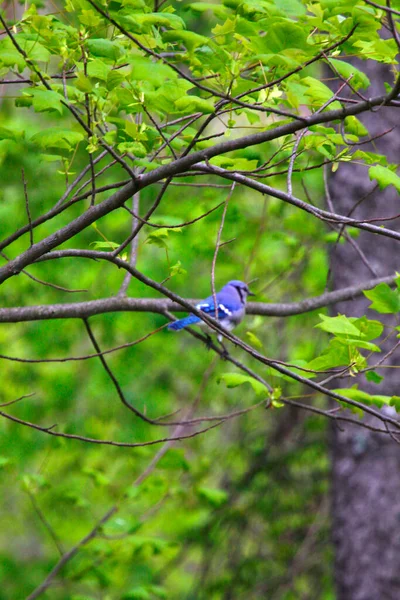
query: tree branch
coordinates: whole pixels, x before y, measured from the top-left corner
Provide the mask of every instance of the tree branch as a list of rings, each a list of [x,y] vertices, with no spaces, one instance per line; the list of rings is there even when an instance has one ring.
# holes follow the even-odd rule
[[[337,120],[342,120],[351,115],[357,115],[376,106],[385,105],[391,101],[394,88],[388,96],[378,96],[367,101],[339,109],[314,114],[301,121],[297,121],[279,126],[271,130],[261,132],[222,142],[209,148],[194,152],[144,174],[128,184],[113,194],[109,198],[98,205],[90,208],[82,215],[53,234],[34,245],[5,266],[0,269],[0,284],[9,278],[19,273],[23,268],[62,243],[68,240],[97,220],[123,205],[137,191],[166,178],[171,178],[175,175],[186,171],[197,163],[206,161],[218,155],[274,140],[311,126]],[[390,231],[390,236],[400,240],[400,233],[373,226],[362,225],[362,228],[381,234]],[[287,200],[276,190],[269,188],[275,196]],[[349,219],[348,223],[353,224],[353,220]]]
[[[347,225],[354,227],[376,234],[382,235],[393,239],[400,240],[400,232],[389,229],[360,220],[324,210],[310,204],[292,195],[262,183],[244,175],[233,171],[229,171],[213,165],[197,164],[196,168],[212,174],[220,175],[223,178],[240,183],[263,194],[272,196],[299,208],[326,222]]]
[[[55,319],[79,318],[80,319],[111,312],[148,312],[160,314],[164,314],[168,311],[173,312],[186,312],[186,308],[169,299],[144,298],[111,297],[102,299],[83,302],[18,307],[0,308],[0,323],[14,323]],[[288,303],[273,303],[249,302],[246,307],[246,314],[274,317],[285,317],[305,313],[334,304],[341,301],[352,299],[361,296],[364,290],[369,290],[381,283],[393,285],[398,275],[384,277],[371,279],[358,286],[351,286],[298,302]],[[188,304],[195,306],[201,299],[187,299]],[[62,250],[60,253],[51,253],[45,258],[56,258],[55,254],[64,255]]]

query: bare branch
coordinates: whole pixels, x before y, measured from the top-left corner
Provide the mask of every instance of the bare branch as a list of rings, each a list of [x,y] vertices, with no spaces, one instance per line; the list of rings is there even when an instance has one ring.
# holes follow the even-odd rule
[[[62,569],[80,550],[84,546],[93,539],[94,539],[103,525],[118,511],[118,507],[115,505],[105,513],[105,515],[98,521],[93,529],[73,547],[61,557],[59,561],[41,584],[28,596],[26,600],[34,600],[44,593],[52,583],[54,579]]]
[[[129,271],[137,279],[147,286],[157,291],[165,296],[181,305],[187,310],[191,312],[197,316],[216,332],[242,349],[259,362],[266,365],[279,372],[334,399],[347,405],[356,407],[384,422],[390,423],[400,429],[400,423],[394,419],[360,402],[353,400],[326,388],[319,383],[299,375],[274,360],[264,356],[227,330],[217,321],[202,311],[192,306],[184,299],[175,294],[168,289],[149,278],[122,260],[116,257],[111,253],[88,251],[67,251],[62,252],[64,256],[72,255],[109,261],[119,267]],[[59,257],[61,253],[51,253]],[[135,412],[137,409],[129,408]],[[130,407],[129,402],[126,407]]]
[[[227,197],[225,201],[219,229],[218,230],[216,244],[212,262],[211,271],[211,286],[215,312],[215,318],[218,319],[218,305],[216,297],[215,280],[215,271],[216,263],[220,246],[220,242],[223,228],[228,207],[229,201],[232,195],[236,184],[234,182]]]
[[[372,1],[373,0],[364,0],[365,3],[369,5],[379,9],[388,13],[390,13],[395,14],[400,16],[400,11],[394,9],[390,7],[381,5]]]
[[[390,103],[397,88],[393,88],[389,96],[379,96],[358,104],[335,110],[314,114],[304,119],[301,123],[297,121],[279,126],[271,130],[261,132],[222,142],[211,147],[189,154],[170,163],[162,166],[139,177],[137,181],[132,181],[99,204],[90,208],[82,215],[55,233],[37,243],[12,261],[4,267],[0,268],[0,283],[17,274],[26,266],[44,254],[75,235],[102,217],[123,205],[125,201],[140,189],[166,178],[170,178],[189,169],[197,163],[230,151],[241,149],[292,134],[306,127],[335,120],[342,120],[348,116],[359,114],[374,107]],[[346,223],[383,235],[400,239],[400,234],[387,229],[359,224],[350,218]],[[308,205],[266,186],[262,191],[284,200],[305,209],[309,209]],[[337,216],[327,213],[323,218],[331,218],[337,223]],[[245,178],[235,180],[249,186],[249,181]],[[251,188],[257,189],[258,182],[252,182]],[[224,177],[228,177],[225,171],[221,169],[220,174],[224,173]],[[339,221],[344,223],[344,217]],[[213,167],[214,173],[217,168]]]
[[[77,318],[82,319],[101,314],[113,312],[150,312],[164,315],[166,311],[177,312],[186,312],[188,309],[169,299],[143,298],[111,297],[102,299],[84,302],[5,308],[0,308],[0,323],[12,323],[56,319]],[[257,315],[275,317],[285,317],[305,313],[343,301],[359,297],[366,290],[372,289],[381,282],[392,286],[398,275],[390,275],[390,276],[372,279],[357,286],[351,286],[298,302],[288,303],[272,303],[250,302],[246,304],[246,314],[251,315]],[[72,256],[77,256],[71,251],[51,252],[42,259],[47,260]],[[190,310],[202,300],[199,299],[187,299]]]
[[[31,247],[34,243],[33,236],[32,222],[30,210],[29,205],[29,199],[27,189],[27,183],[26,181],[24,169],[22,169],[22,177],[24,193],[25,201],[25,205],[28,221],[29,233],[30,239],[30,243]]]
[[[134,448],[156,445],[171,441],[178,441],[195,437],[221,425],[224,421],[224,419],[220,420],[216,423],[206,428],[196,431],[192,433],[175,437],[168,437],[142,442],[133,443],[91,438],[81,435],[67,433],[54,431],[55,424],[49,427],[44,427],[28,421],[23,420],[0,410],[0,416],[16,423],[55,437],[70,439],[93,444],[119,447]],[[174,423],[161,423],[161,425],[169,426]]]
[[[196,164],[196,168],[205,170],[211,173],[218,174],[225,178],[245,185],[260,192],[282,200],[305,211],[323,221],[332,222],[338,224],[350,225],[357,228],[398,240],[400,240],[400,233],[396,231],[381,227],[362,221],[327,211],[311,205],[294,196],[252,179],[241,174],[226,170],[216,166]]]

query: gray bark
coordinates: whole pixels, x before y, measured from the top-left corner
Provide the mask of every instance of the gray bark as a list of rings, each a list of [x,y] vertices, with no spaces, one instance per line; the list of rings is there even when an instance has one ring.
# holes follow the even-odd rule
[[[389,437],[347,425],[343,431],[335,427],[332,432],[332,531],[336,554],[335,561],[335,578],[337,590],[337,600],[398,600],[400,596],[400,446]],[[342,164],[330,182],[330,191],[335,211],[347,215],[357,202],[372,189],[374,183],[369,180],[366,167]],[[358,243],[379,278],[399,268],[399,243],[393,240],[361,232]],[[351,246],[347,244],[335,246],[331,259],[332,274],[335,289],[356,284],[366,277],[371,276],[371,272]],[[355,209],[352,216],[367,219],[398,214],[400,210],[399,194],[391,187],[382,191],[377,189]],[[372,136],[398,125],[398,111],[385,107],[362,117]],[[391,395],[400,393],[398,369],[387,369],[380,372],[386,378],[379,386],[360,379],[360,387],[371,393]],[[400,151],[399,132],[395,130],[367,148],[387,155],[390,162],[398,162]],[[392,81],[390,74],[374,63],[358,65],[368,74],[372,82],[368,95],[383,89],[383,81]],[[359,296],[356,300],[336,303],[334,313],[343,313],[353,317],[365,314],[369,301]],[[396,341],[395,336],[381,346],[384,352],[390,349]],[[399,364],[400,353],[396,351],[388,364]],[[391,228],[399,230],[399,220],[391,221]],[[356,382],[347,380],[342,383],[342,387],[349,387]],[[387,323],[394,323],[394,316],[388,316]],[[366,313],[371,318],[376,318],[376,313]]]

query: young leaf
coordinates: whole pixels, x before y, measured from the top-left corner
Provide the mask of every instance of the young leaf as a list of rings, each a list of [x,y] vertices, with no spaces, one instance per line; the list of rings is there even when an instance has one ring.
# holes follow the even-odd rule
[[[395,408],[396,412],[400,412],[400,397],[398,396],[392,396],[389,403],[390,405],[391,406]]]
[[[111,69],[111,65],[107,64],[99,59],[94,59],[88,62],[87,69],[87,73],[89,77],[91,77],[106,81]]]
[[[123,53],[123,51],[118,43],[104,38],[97,39],[87,39],[87,46],[89,50],[91,55],[95,57],[104,58],[114,61],[118,59]]]
[[[170,270],[170,276],[172,277],[178,275],[185,275],[188,273],[187,272],[182,266],[182,265],[181,261],[178,261],[175,265],[171,266],[169,270]]]
[[[205,500],[214,507],[217,508],[221,506],[226,503],[228,499],[228,495],[225,490],[217,489],[202,486],[197,488],[196,492],[199,497]]]
[[[372,301],[370,308],[380,313],[397,313],[400,309],[400,295],[399,290],[392,290],[386,283],[381,283],[371,290],[364,291],[363,294]]]
[[[96,242],[91,242],[90,245],[94,247],[96,250],[100,250],[104,249],[109,250],[114,250],[119,247],[119,244],[109,241],[94,241]]]
[[[361,318],[357,318],[351,317],[350,320],[354,326],[358,328],[361,334],[362,339],[369,341],[378,338],[382,334],[384,327],[380,321],[368,319],[365,315]]]
[[[379,409],[386,405],[391,405],[392,398],[390,396],[380,395],[372,395],[368,393],[358,389],[356,384],[353,388],[342,388],[331,390],[336,393],[361,403],[365,404],[369,406],[377,406]]]
[[[181,228],[161,228],[156,230],[150,234],[144,243],[158,245],[156,246],[163,248],[167,247],[166,239],[167,241],[170,232],[181,233]]]
[[[126,25],[131,31],[141,33],[150,33],[153,27],[155,26],[179,30],[185,28],[185,23],[178,15],[164,12],[160,12],[158,13],[134,13],[120,17],[120,22]]]
[[[368,77],[361,71],[352,65],[341,60],[334,59],[330,58],[329,62],[334,68],[343,78],[347,79],[351,78],[350,81],[351,84],[355,89],[366,88],[370,85],[370,81]]]
[[[190,51],[194,50],[200,46],[208,46],[210,43],[210,39],[206,37],[191,31],[174,30],[170,30],[163,33],[163,39],[166,41],[181,41],[186,47]]]
[[[365,374],[365,376],[367,380],[368,381],[378,384],[385,378],[374,371],[367,371]]]
[[[308,369],[316,370],[317,371],[330,369],[343,366],[353,365],[355,369],[365,368],[367,365],[365,359],[358,350],[356,346],[349,347],[343,342],[342,338],[334,338],[322,354],[312,360],[306,365]]]
[[[262,349],[263,348],[263,344],[262,343],[259,339],[253,332],[247,330],[246,335],[248,337],[250,344],[251,344],[256,348]]]
[[[195,112],[200,112],[204,114],[208,114],[214,112],[214,104],[211,102],[202,98],[195,96],[184,96],[175,101],[175,106],[179,112],[186,112],[190,113]]]
[[[378,183],[380,189],[383,189],[390,185],[394,186],[399,193],[400,191],[400,178],[395,172],[388,168],[380,165],[376,165],[369,169],[369,176],[371,180],[376,179]]]
[[[237,387],[246,383],[249,383],[252,387],[256,395],[268,395],[269,392],[266,386],[257,380],[250,376],[245,375],[237,373],[224,373],[218,380],[224,382],[228,388],[232,388]]]
[[[354,116],[349,116],[344,120],[345,131],[351,134],[358,136],[364,136],[368,135],[368,131],[364,124],[358,119]]]
[[[35,144],[44,149],[59,148],[67,150],[71,150],[80,142],[84,139],[84,135],[81,133],[58,127],[55,127],[46,129],[35,134],[30,139],[30,141]]]
[[[339,315],[335,317],[330,317],[322,314],[318,314],[322,321],[322,323],[317,324],[315,327],[322,329],[324,331],[337,335],[341,335],[360,336],[360,330],[351,322],[349,318],[344,315]]]
[[[63,107],[62,103],[63,97],[54,91],[37,89],[30,89],[23,92],[23,95],[30,99],[33,106],[36,112],[49,112],[56,111],[61,115],[63,111]]]

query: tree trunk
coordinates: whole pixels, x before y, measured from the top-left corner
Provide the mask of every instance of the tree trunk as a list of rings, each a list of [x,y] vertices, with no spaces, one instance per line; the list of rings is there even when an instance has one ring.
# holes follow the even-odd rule
[[[337,600],[398,600],[400,596],[400,447],[389,436],[346,425],[344,431],[335,427],[332,432],[332,532],[336,552],[335,577],[337,589]],[[335,210],[344,215],[353,210],[352,216],[362,219],[400,214],[399,194],[391,187],[369,193],[374,187],[368,176],[367,167],[342,164],[330,180],[330,193]],[[335,247],[332,253],[331,264],[334,287],[338,288],[363,282],[373,277],[371,270],[349,243]],[[395,272],[400,268],[400,248],[396,241],[362,232],[357,242],[378,277]],[[380,372],[385,379],[378,385],[366,381],[363,376],[357,379],[361,388],[371,393],[391,395],[400,393],[398,369],[386,369]],[[395,110],[384,107],[367,115],[363,120],[372,137],[397,125]],[[397,162],[400,154],[400,133],[395,130],[369,145],[360,148],[386,154],[390,162]],[[358,65],[370,77],[372,85],[366,94],[384,93],[383,82],[394,80],[380,65],[363,63]],[[349,316],[364,315],[369,302],[365,297],[335,305],[335,313],[343,313]],[[397,342],[395,336],[382,345],[382,351],[388,350]],[[397,350],[389,360],[390,364],[399,364],[400,354]],[[342,385],[349,388],[356,381],[347,380]],[[365,197],[355,210],[355,203]],[[394,228],[398,221],[391,221],[390,225]],[[387,323],[394,323],[393,317],[389,317]],[[372,311],[368,316],[374,318]]]

